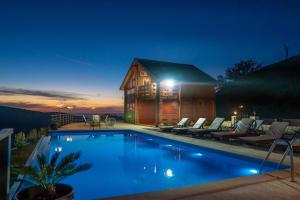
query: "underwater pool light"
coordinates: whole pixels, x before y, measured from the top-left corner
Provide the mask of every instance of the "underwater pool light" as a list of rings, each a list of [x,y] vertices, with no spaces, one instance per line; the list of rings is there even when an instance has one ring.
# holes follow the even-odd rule
[[[55,150],[55,152],[61,152],[62,151],[62,147],[56,147]]]
[[[173,177],[174,175],[172,170],[171,169],[167,169],[165,175],[168,177]]]
[[[204,155],[201,153],[196,153],[193,155],[198,156],[200,157]]]
[[[255,169],[252,169],[248,171],[254,174],[258,174],[259,173],[258,170]]]

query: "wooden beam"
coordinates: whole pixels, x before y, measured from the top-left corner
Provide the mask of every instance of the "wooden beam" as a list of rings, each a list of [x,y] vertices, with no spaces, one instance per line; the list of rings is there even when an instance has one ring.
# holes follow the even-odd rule
[[[135,79],[136,80],[135,87],[136,88],[135,91],[135,104],[134,108],[135,116],[134,120],[135,124],[138,124],[139,123],[138,116],[139,115],[138,108],[138,101],[139,85],[139,78],[138,80],[139,73],[138,75],[139,71],[138,69],[139,67],[137,64],[135,67],[136,74]]]
[[[181,84],[179,84],[178,87],[178,122],[181,118]]]
[[[124,91],[124,110],[123,108],[124,112],[124,118],[126,122],[127,118],[126,120],[127,115],[126,117],[127,111],[127,100],[128,96],[126,95],[128,95],[127,88],[125,88]]]
[[[156,127],[160,126],[159,125],[160,119],[160,82],[158,81],[156,85],[156,108],[155,110],[156,114],[155,112],[156,116],[155,120],[156,122]]]

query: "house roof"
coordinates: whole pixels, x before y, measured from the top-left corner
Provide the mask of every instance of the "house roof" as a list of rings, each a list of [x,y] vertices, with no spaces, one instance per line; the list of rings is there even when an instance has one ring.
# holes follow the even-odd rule
[[[163,61],[159,61],[139,58],[135,58],[133,62],[133,63],[137,62],[139,64],[157,81],[159,81],[171,79],[179,82],[190,83],[216,84],[216,80],[206,73],[201,70],[195,66],[190,64],[183,64]],[[128,72],[121,86],[121,90],[126,82],[126,77],[128,76]]]
[[[300,55],[297,55],[281,61],[266,66],[261,68],[259,71],[252,73],[254,74],[248,77],[272,76],[270,75],[275,76],[279,78],[287,78],[290,76],[299,78],[300,66]]]

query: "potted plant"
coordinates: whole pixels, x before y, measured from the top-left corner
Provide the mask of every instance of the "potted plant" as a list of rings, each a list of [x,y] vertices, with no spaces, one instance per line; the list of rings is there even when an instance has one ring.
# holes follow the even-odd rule
[[[58,159],[60,154],[61,153],[57,152],[48,161],[45,155],[43,154],[37,156],[37,167],[25,166],[19,169],[19,174],[26,176],[26,179],[23,179],[23,181],[27,182],[32,185],[32,186],[21,191],[16,194],[15,199],[19,200],[69,200],[73,199],[74,191],[72,187],[68,185],[60,183],[61,180],[76,173],[89,169],[92,165],[87,163],[78,165],[74,162],[80,157],[80,152],[72,153],[64,157],[60,160]]]

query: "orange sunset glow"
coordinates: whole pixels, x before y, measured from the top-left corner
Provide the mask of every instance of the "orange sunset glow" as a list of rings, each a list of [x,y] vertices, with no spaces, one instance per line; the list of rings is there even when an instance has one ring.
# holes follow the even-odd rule
[[[122,97],[109,97],[85,96],[75,97],[71,96],[63,98],[48,97],[36,95],[14,94],[6,95],[8,94],[0,94],[0,105],[8,106],[30,110],[36,111],[49,112],[61,112],[82,113],[105,112],[118,113],[122,112],[123,107],[122,102]]]

